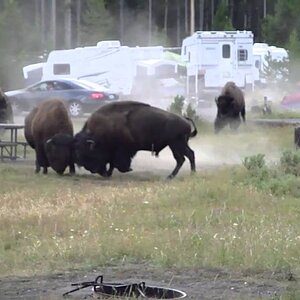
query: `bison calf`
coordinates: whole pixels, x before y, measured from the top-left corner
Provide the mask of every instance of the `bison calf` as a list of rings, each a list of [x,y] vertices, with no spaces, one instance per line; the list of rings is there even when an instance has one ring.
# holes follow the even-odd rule
[[[47,169],[50,165],[58,174],[63,174],[68,165],[71,174],[75,173],[73,154],[73,126],[64,103],[60,100],[56,99],[52,99],[42,103],[33,109],[25,118],[25,137],[28,143],[36,151],[36,173],[39,173],[41,167],[43,167],[43,173],[47,175]]]
[[[226,83],[222,90],[220,96],[216,100],[217,110],[217,114],[214,125],[215,127],[215,133],[217,133],[227,125],[229,125],[231,129],[236,130],[240,125],[241,122],[240,115],[245,123],[245,103],[244,96],[242,91],[235,83],[230,81]]]

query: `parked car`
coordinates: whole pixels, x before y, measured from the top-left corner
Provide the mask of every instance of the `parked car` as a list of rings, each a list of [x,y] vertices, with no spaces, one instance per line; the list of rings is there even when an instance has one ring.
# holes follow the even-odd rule
[[[29,111],[39,103],[50,98],[60,98],[65,102],[71,117],[78,117],[85,113],[89,113],[100,107],[102,105],[109,102],[118,100],[119,96],[115,93],[111,93],[108,89],[95,83],[84,80],[72,79],[61,79],[59,80],[52,80],[42,81],[20,90],[9,91],[5,93],[10,100],[15,114],[19,112]]]
[[[300,110],[300,90],[299,90],[292,93],[285,95],[280,103],[283,108],[287,109],[296,110]]]

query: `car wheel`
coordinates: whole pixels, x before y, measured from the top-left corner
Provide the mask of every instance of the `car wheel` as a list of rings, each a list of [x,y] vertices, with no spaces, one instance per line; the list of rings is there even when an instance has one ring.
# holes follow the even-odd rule
[[[80,117],[82,114],[82,105],[78,102],[71,102],[69,105],[69,114],[73,117]]]

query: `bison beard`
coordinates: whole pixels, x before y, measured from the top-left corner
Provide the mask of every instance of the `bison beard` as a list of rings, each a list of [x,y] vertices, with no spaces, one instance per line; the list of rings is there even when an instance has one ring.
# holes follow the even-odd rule
[[[217,110],[217,114],[214,125],[216,134],[226,126],[229,125],[232,130],[235,130],[239,128],[241,121],[240,115],[245,123],[245,102],[243,93],[240,88],[236,86],[234,82],[227,82],[222,91],[220,96],[216,100]]]
[[[181,117],[143,103],[128,101],[121,101],[123,102],[109,104],[102,107],[92,114],[81,131],[75,135],[75,151],[76,163],[84,167],[92,173],[97,173],[103,176],[111,176],[115,167],[121,172],[127,172],[131,171],[131,162],[136,153],[141,150],[150,151],[156,155],[167,146],[169,146],[177,163],[175,168],[168,177],[173,178],[178,172],[185,160],[185,156],[189,159],[192,171],[195,171],[195,160],[194,153],[188,145],[189,138],[197,134],[196,128],[192,122],[194,129],[192,132],[191,122]]]

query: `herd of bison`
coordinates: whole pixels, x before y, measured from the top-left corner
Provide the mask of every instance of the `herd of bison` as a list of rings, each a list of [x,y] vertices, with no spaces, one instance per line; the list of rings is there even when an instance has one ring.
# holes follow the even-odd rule
[[[73,125],[64,103],[58,99],[50,99],[33,108],[25,119],[25,127],[24,132],[26,141],[35,150],[36,158],[36,165],[35,172],[39,174],[41,167],[45,175],[49,166],[59,174],[63,174],[68,166],[70,174],[75,174],[75,165],[82,166],[87,170],[105,177],[110,177],[115,169],[123,173],[131,171],[131,161],[139,150],[150,151],[153,155],[158,156],[161,150],[168,146],[173,154],[176,164],[174,170],[169,174],[168,179],[175,177],[185,161],[185,157],[189,159],[191,171],[196,172],[194,151],[188,145],[189,139],[197,135],[197,129],[193,120],[141,102],[133,101],[118,101],[104,105],[91,114],[80,131],[74,135]],[[216,99],[217,113],[214,124],[216,134],[227,125],[233,130],[237,129],[241,122],[241,117],[245,123],[245,102],[243,92],[232,82],[227,82],[220,94]],[[0,122],[13,122],[13,114],[10,102],[1,90],[0,105]]]

